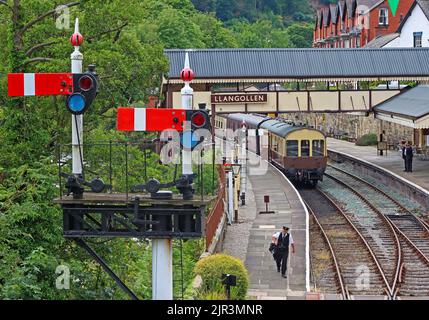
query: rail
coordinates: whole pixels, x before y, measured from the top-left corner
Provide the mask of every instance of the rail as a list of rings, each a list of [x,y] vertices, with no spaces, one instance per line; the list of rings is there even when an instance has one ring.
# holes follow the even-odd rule
[[[219,185],[216,199],[213,206],[210,211],[207,217],[206,224],[206,251],[210,246],[214,238],[219,225],[221,223],[225,210],[225,187],[226,179],[224,167],[221,165],[218,166],[219,178]]]
[[[402,250],[398,235],[395,231],[393,223],[378,210],[370,201],[357,191],[346,183],[339,179],[326,173],[324,174],[344,187],[349,190],[358,197],[373,210],[374,213],[383,221],[384,221],[394,239],[397,254],[396,261],[396,269],[392,284],[387,286],[389,290],[391,296],[393,299],[394,292],[397,285],[401,266],[402,262]],[[370,251],[373,256],[379,269],[382,269],[381,265],[372,250]],[[385,276],[384,272],[381,272],[384,282],[388,283],[387,279]]]
[[[326,243],[327,244],[331,254],[334,264],[338,282],[341,292],[341,294],[344,300],[350,300],[350,295],[346,287],[345,283],[335,252],[327,235],[325,231],[312,208],[309,206],[307,202],[305,202],[310,214],[312,215],[316,224],[320,230]]]
[[[408,215],[414,218],[417,224],[421,226],[426,233],[428,233],[428,225],[425,221],[409,210],[398,201],[388,194],[376,186],[357,176],[351,173],[339,168],[335,166],[330,165],[331,168],[348,176],[362,183],[388,199]],[[427,265],[429,266],[429,259],[407,235],[400,229],[390,217],[386,216],[386,217],[377,209],[371,204],[369,200],[365,198],[362,194],[353,189],[353,192],[356,194],[368,204],[372,207],[373,210],[383,216],[389,223],[395,233],[395,237],[398,242],[398,236],[402,237],[413,249],[423,261]],[[395,277],[396,281],[393,283],[392,288],[394,291],[394,298],[396,298],[398,290],[398,283],[402,283],[403,279],[403,273],[404,263],[401,256],[399,260],[400,264]],[[342,184],[348,186],[343,181]],[[400,246],[401,250],[402,252],[402,246]],[[352,189],[349,185],[348,188]]]
[[[380,275],[381,275],[386,291],[389,297],[393,297],[393,289],[391,288],[384,271],[380,263],[371,247],[363,235],[354,224],[341,207],[328,195],[324,191],[317,189],[338,211],[341,215],[347,222],[359,237],[372,258],[372,259],[376,266]]]

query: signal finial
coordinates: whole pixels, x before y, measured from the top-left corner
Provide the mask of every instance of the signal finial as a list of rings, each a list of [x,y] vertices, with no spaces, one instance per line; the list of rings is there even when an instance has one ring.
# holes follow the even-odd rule
[[[83,38],[82,34],[80,34],[79,29],[79,20],[80,19],[76,18],[75,25],[75,29],[74,33],[71,37],[70,40],[71,44],[75,47],[76,51],[82,44],[84,39]]]

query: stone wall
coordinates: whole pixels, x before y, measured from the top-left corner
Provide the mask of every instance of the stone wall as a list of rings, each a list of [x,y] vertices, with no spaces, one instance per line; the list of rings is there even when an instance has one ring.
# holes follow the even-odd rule
[[[414,141],[414,129],[397,124],[375,119],[373,114],[366,115],[364,114],[348,114],[344,113],[340,114],[332,113],[296,113],[292,115],[283,115],[284,117],[291,118],[296,121],[300,121],[308,125],[313,126],[329,135],[344,135],[349,137],[353,141],[366,134],[373,133],[379,135],[383,129],[385,132],[385,140],[392,143],[397,143],[404,140]]]

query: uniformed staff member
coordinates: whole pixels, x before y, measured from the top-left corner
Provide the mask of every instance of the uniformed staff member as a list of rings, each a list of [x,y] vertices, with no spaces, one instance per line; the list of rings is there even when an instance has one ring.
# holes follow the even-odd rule
[[[283,225],[281,232],[275,233],[272,237],[272,242],[276,244],[276,248],[274,257],[276,262],[277,268],[277,272],[281,272],[283,278],[287,278],[286,272],[287,270],[287,264],[289,253],[289,246],[293,247],[292,248],[292,253],[295,253],[294,241],[292,236],[289,232],[289,228]]]
[[[402,154],[405,164],[405,172],[412,172],[413,153],[413,149],[410,142],[407,142],[406,146],[404,148],[403,146]]]

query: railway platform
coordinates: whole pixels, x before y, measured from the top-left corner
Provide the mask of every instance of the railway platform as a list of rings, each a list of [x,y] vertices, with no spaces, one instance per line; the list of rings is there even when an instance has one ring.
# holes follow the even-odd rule
[[[246,196],[246,206],[240,208],[239,215],[239,224],[228,227],[224,245],[224,251],[244,260],[250,276],[250,285],[248,294],[251,299],[264,300],[305,300],[309,282],[308,239],[307,226],[308,222],[307,213],[301,198],[290,182],[274,167],[269,164],[267,173],[262,172],[258,175],[249,175],[249,187]],[[277,272],[274,260],[268,249],[272,234],[281,229],[283,225],[289,226],[295,242],[295,254],[290,253],[288,264],[288,279],[281,278],[281,274]],[[264,196],[269,194],[270,198],[269,210],[276,212],[273,214],[259,214],[265,210]],[[247,247],[241,253],[234,249],[234,245],[242,245]],[[238,239],[242,237],[247,239]]]
[[[401,152],[394,150],[389,150],[384,156],[377,155],[377,148],[374,146],[357,146],[353,143],[332,138],[328,138],[328,150],[341,153],[369,162],[369,163],[380,167],[393,173],[403,179],[403,181],[411,183],[419,187],[429,195],[429,161],[421,160],[417,157],[414,157],[413,164],[413,172],[404,172],[404,163]]]

